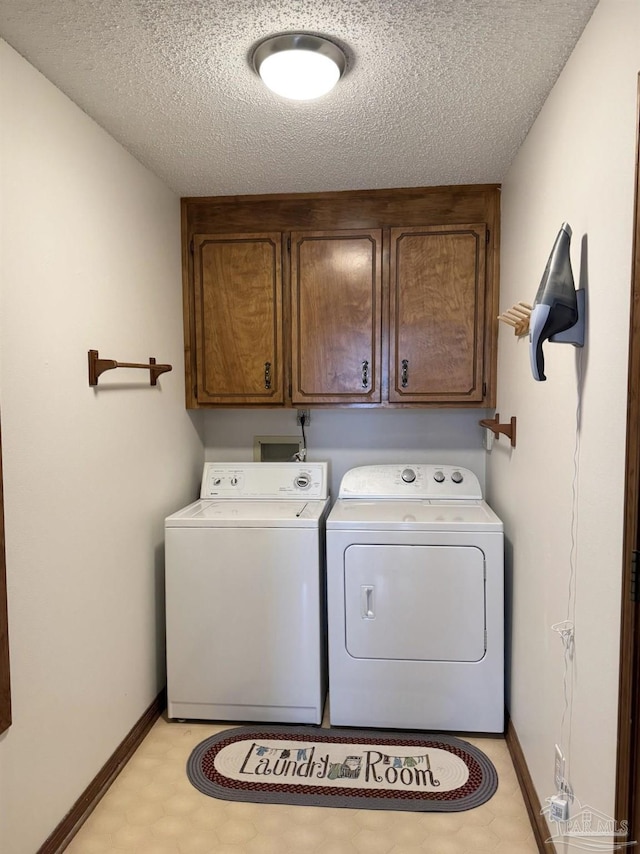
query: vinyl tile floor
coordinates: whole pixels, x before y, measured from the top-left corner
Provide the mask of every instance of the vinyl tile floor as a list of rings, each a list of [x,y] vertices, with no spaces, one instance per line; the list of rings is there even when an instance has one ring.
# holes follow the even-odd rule
[[[537,854],[538,850],[506,743],[502,738],[463,738],[483,750],[498,770],[498,790],[488,802],[472,810],[447,814],[254,804],[218,800],[198,792],[186,777],[185,766],[192,749],[207,737],[237,724],[176,723],[160,718],[67,848],[67,854],[271,854],[453,854]]]

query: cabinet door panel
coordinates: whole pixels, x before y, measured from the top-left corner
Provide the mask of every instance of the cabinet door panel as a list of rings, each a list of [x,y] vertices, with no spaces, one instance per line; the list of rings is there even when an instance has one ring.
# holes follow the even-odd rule
[[[397,402],[477,402],[483,400],[483,363],[484,343],[486,226],[482,224],[415,228],[391,228],[390,281],[390,369],[389,400]]]
[[[197,371],[197,394],[199,402],[238,404],[249,403],[279,404],[283,402],[281,235],[277,233],[235,235],[196,235],[194,239],[194,262]]]
[[[292,403],[371,403],[380,401],[381,230],[345,232],[296,232],[291,235],[292,328]]]

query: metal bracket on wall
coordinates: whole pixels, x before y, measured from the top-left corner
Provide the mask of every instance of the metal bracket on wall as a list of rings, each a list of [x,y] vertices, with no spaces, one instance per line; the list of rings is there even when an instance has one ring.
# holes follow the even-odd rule
[[[157,379],[161,374],[172,370],[172,366],[168,364],[156,364],[155,358],[151,357],[148,364],[121,362],[110,359],[100,359],[99,354],[97,350],[88,350],[88,358],[89,386],[97,386],[99,377],[104,371],[120,368],[136,368],[150,370],[150,385],[153,386],[157,385]]]

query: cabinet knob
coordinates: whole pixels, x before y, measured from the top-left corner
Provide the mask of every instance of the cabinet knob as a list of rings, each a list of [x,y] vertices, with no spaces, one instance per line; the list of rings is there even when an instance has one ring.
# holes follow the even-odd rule
[[[401,373],[401,384],[402,388],[406,388],[408,384],[408,359],[403,359],[401,363],[402,370]]]
[[[268,361],[264,363],[264,379],[265,389],[271,389],[271,362]]]
[[[367,388],[369,383],[369,362],[366,360],[362,362],[362,388]]]

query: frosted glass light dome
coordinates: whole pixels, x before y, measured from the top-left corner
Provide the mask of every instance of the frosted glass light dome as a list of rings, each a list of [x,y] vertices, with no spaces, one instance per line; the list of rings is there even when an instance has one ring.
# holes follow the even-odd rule
[[[253,57],[253,62],[255,69],[267,87],[277,94],[289,99],[298,100],[309,100],[317,98],[327,93],[336,85],[346,66],[345,55],[338,46],[326,39],[313,35],[301,33],[293,33],[270,38],[262,42],[256,47]]]

